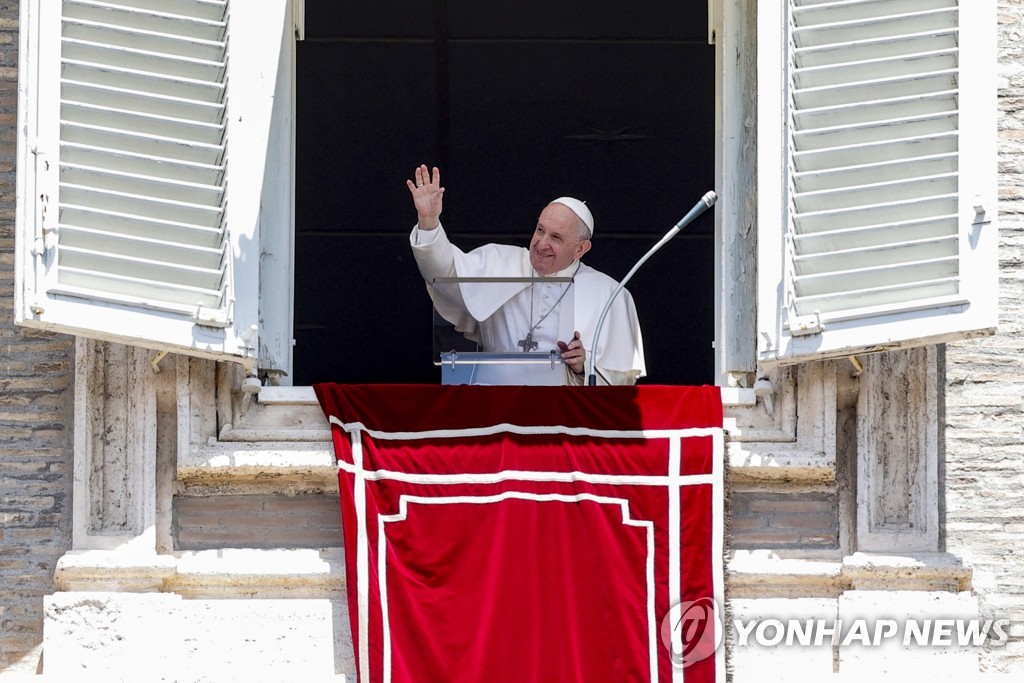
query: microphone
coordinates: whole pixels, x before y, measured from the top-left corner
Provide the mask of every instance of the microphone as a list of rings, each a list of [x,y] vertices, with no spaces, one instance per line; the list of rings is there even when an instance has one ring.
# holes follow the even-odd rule
[[[595,370],[597,343],[606,316],[615,298],[639,268],[655,253],[691,222],[707,209],[714,205],[718,197],[714,191],[708,191],[681,220],[676,223],[632,268],[616,287],[604,307],[595,330],[589,362],[588,386],[596,386],[596,374]]]

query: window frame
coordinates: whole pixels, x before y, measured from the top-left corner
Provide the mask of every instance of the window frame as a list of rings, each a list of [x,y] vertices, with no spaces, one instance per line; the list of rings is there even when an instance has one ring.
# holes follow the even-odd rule
[[[302,35],[303,0],[250,0],[231,5],[231,79],[234,86],[229,109],[232,128],[232,188],[249,184],[260,197],[247,202],[236,193],[231,205],[235,274],[242,279],[235,289],[233,343],[197,343],[191,320],[186,334],[168,331],[172,324],[101,302],[102,316],[86,306],[63,322],[49,323],[33,312],[41,285],[34,278],[37,244],[45,244],[42,203],[28,199],[52,192],[55,174],[45,172],[46,151],[38,139],[39,97],[57,97],[55,80],[33,81],[49,46],[39,43],[40,21],[48,21],[43,0],[23,0],[20,113],[15,306],[16,323],[243,364],[248,370],[270,370],[272,382],[288,386],[292,360],[294,244],[295,39]],[[716,384],[750,387],[754,378],[778,365],[895,347],[927,344],[991,332],[996,322],[996,269],[983,265],[964,266],[980,284],[971,294],[977,322],[968,330],[950,330],[940,318],[927,327],[911,319],[919,334],[911,338],[868,338],[852,329],[831,329],[830,338],[843,331],[849,340],[826,346],[815,336],[791,337],[794,352],[776,353],[765,344],[784,327],[782,296],[785,211],[782,175],[764,170],[777,167],[783,153],[782,89],[785,0],[709,0],[709,37],[716,47],[716,185],[721,198],[715,207],[716,265]],[[961,70],[980,75],[961,84],[963,107],[978,124],[961,125],[962,148],[974,156],[960,168],[978,186],[978,192],[961,192],[965,244],[975,244],[984,264],[995,262],[995,68],[995,3],[981,0],[968,11],[961,8],[961,29],[970,39],[970,49],[962,48]],[[277,36],[268,39],[267,25],[277,26]],[[281,24],[265,21],[276,12]],[[265,49],[277,39],[279,51]],[[975,206],[985,209],[975,217]]]

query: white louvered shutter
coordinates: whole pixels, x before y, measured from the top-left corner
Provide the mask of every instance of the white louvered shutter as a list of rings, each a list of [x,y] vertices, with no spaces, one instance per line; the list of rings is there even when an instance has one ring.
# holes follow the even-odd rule
[[[945,341],[994,331],[997,321],[995,12],[992,0],[959,4],[954,0],[776,0],[758,3],[759,359],[763,365]]]
[[[283,28],[284,0],[24,0],[21,69],[21,149],[19,173],[17,323],[254,365],[258,341],[259,213],[278,54]],[[267,8],[281,6],[279,18]]]

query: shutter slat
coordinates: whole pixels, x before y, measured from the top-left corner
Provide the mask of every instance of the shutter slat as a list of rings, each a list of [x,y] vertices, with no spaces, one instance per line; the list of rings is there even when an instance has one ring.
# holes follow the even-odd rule
[[[60,227],[63,242],[67,246],[85,249],[101,250],[105,253],[184,265],[194,263],[212,263],[216,268],[223,257],[223,248],[206,247],[166,241],[158,238],[95,229],[62,223]]]
[[[898,265],[914,259],[942,259],[956,256],[957,250],[956,235],[941,235],[937,237],[884,244],[814,252],[804,256],[797,254],[794,258],[794,262],[806,264],[801,270],[805,275],[814,275],[881,266]]]
[[[179,78],[155,73],[123,68],[116,65],[102,65],[90,62],[65,59],[62,64],[64,77],[61,81],[70,82],[91,83],[98,87],[108,87],[129,92],[147,92],[154,96],[165,95],[183,100],[221,104],[224,99],[224,82]]]
[[[932,52],[871,59],[862,59],[858,61],[794,69],[794,82],[798,88],[833,87],[837,85],[882,79],[898,79],[930,72],[941,73],[956,69],[957,64],[954,45]]]
[[[879,314],[885,312],[904,312],[954,304],[964,302],[958,294],[959,281],[956,277],[931,281],[915,282],[883,287],[875,287],[846,292],[842,303],[837,302],[835,295],[830,293],[819,296],[807,296],[794,310],[800,315],[820,314],[830,321],[850,320]]]
[[[820,66],[851,62],[869,55],[875,58],[894,57],[956,48],[957,42],[957,31],[954,27],[943,30],[931,31],[900,36],[840,43],[828,44],[793,50],[794,63],[800,68]]]
[[[955,0],[938,3],[933,0],[899,0],[895,3],[891,0],[847,0],[843,1],[831,0],[821,1],[813,2],[803,1],[797,2],[793,12],[794,17],[803,25],[809,25],[844,22],[855,22],[875,19],[880,16],[914,13],[927,13],[935,11],[937,5],[948,7],[955,7]]]
[[[903,139],[914,138],[929,138],[941,133],[956,132],[957,116],[941,112],[936,114],[847,126],[838,126],[831,128],[795,132],[793,136],[794,150],[798,152],[822,149],[851,147],[865,145],[877,142],[896,142]]]
[[[195,36],[203,40],[216,40],[222,38],[226,29],[226,2],[205,2],[198,0],[141,2],[134,0],[121,0],[117,2],[103,2],[92,0],[64,0],[64,16],[73,19],[81,19],[105,23],[113,23],[144,31],[149,31],[186,37]]]
[[[216,61],[222,58],[224,53],[224,40],[208,40],[195,36],[183,36],[144,30],[107,23],[85,20],[77,20],[71,17],[65,17],[63,38],[95,44],[104,43],[126,48],[151,51],[160,53],[189,55],[194,59],[209,61]]]
[[[955,194],[958,184],[958,175],[953,173],[943,175],[919,178],[911,178],[892,181],[798,193],[794,195],[794,208],[801,213],[813,213],[821,211],[837,211],[877,205],[881,201],[892,203],[901,203],[921,199],[926,199],[942,194]]]
[[[64,160],[71,165],[85,165],[91,162],[101,168],[116,172],[134,174],[156,178],[176,179],[183,182],[205,185],[217,185],[221,183],[224,170],[223,164],[196,163],[177,159],[135,153],[130,151],[69,143],[64,144]]]
[[[918,157],[953,153],[957,151],[957,135],[955,130],[947,133],[891,140],[884,140],[859,144],[855,143],[835,148],[827,148],[793,153],[794,166],[802,172],[809,171],[820,171],[888,161],[897,161]]]
[[[954,214],[897,223],[847,228],[793,236],[795,253],[804,254],[823,253],[863,247],[887,245],[897,240],[912,241],[920,239],[933,239],[940,236],[947,236],[955,232],[958,217]]]
[[[220,228],[223,211],[220,206],[207,206],[176,201],[159,199],[143,195],[134,195],[93,187],[62,184],[60,189],[63,202],[102,209],[119,213],[139,215],[171,222],[185,223],[210,228]]]
[[[160,114],[167,117],[179,119],[194,120],[207,123],[220,123],[224,118],[224,105],[219,102],[209,102],[166,96],[149,92],[134,91],[92,83],[65,81],[62,87],[61,97],[65,101],[98,106],[115,100],[120,108],[142,113]]]
[[[813,312],[816,306],[815,298],[823,296],[835,297],[836,293],[842,293],[844,298],[849,293],[878,290],[899,287],[938,280],[951,281],[957,276],[957,266],[956,257],[923,261],[917,261],[892,265],[888,264],[828,273],[806,275],[795,278],[796,287],[801,296],[796,309],[803,314]],[[840,300],[829,303],[833,310],[844,305]]]
[[[125,194],[145,195],[153,198],[206,206],[218,206],[222,203],[223,189],[220,185],[205,185],[175,178],[163,178],[143,176],[136,173],[125,173],[101,167],[61,163],[61,182],[84,187],[96,187],[100,189]]]
[[[89,207],[68,202],[62,204],[61,225],[100,230],[145,239],[166,239],[167,235],[174,235],[176,244],[183,246],[197,246],[211,248],[220,248],[224,240],[224,231],[218,228],[172,221],[163,218],[115,211],[108,207]]]
[[[864,102],[833,107],[805,108],[793,114],[800,136],[815,130],[836,128],[858,124],[887,123],[913,117],[924,117],[943,112],[955,112],[957,108],[956,103],[956,91],[949,90],[907,97],[897,96],[882,102]]]
[[[78,148],[84,146],[171,159],[187,163],[209,164],[221,166],[224,156],[224,148],[223,141],[212,144],[153,135],[144,131],[126,131],[108,127],[65,121],[61,123],[61,140]]]
[[[839,83],[833,86],[824,85],[798,90],[792,95],[797,109],[854,104],[869,101],[884,101],[891,98],[912,95],[927,95],[935,92],[955,89],[957,85],[957,73],[956,68],[904,76]]]
[[[793,221],[796,234],[802,235],[837,229],[841,227],[851,228],[871,225],[894,224],[929,217],[948,215],[957,211],[958,205],[956,194],[936,197],[929,197],[916,200],[896,203],[886,202],[855,207],[851,209],[832,209],[795,215]]]
[[[214,268],[205,268],[195,264],[178,264],[160,260],[146,259],[131,255],[124,255],[65,245],[61,252],[61,263],[66,268],[73,268],[81,272],[114,273],[124,277],[155,282],[163,282],[171,286],[206,290],[212,292],[219,288],[221,276],[219,267],[220,254],[215,256]]]
[[[131,132],[139,132],[162,137],[187,140],[213,145],[218,144],[223,140],[224,130],[223,122],[213,123],[157,115],[146,112],[133,111],[112,107],[99,106],[67,101],[62,101],[62,123],[71,122],[88,125],[108,127]]]
[[[102,292],[113,301],[127,301],[160,309],[160,303],[178,305],[175,309],[184,312],[199,306],[218,308],[222,306],[223,293],[180,285],[169,286],[165,283],[155,282],[147,279],[127,277],[111,271],[98,272],[68,267],[62,269],[60,285],[54,289],[55,293],[69,293],[77,291],[81,296],[95,298],[97,290]]]
[[[793,32],[793,40],[796,47],[815,47],[833,44],[888,39],[934,30],[941,31],[955,27],[957,10],[952,0],[940,3],[927,2],[931,5],[942,4],[938,9],[907,13],[899,12],[900,2],[867,3],[863,6],[878,12],[857,19],[833,21],[825,14],[816,18],[809,12],[794,12],[794,19],[798,24],[806,20],[807,24],[796,26]]]
[[[957,155],[951,154],[901,159],[890,162],[877,163],[793,174],[794,186],[799,193],[863,186],[874,183],[942,175],[957,172]]]
[[[160,53],[69,39],[64,39],[62,43],[62,55],[68,61],[95,64],[99,69],[112,64],[122,69],[135,71],[162,76],[167,78],[186,79],[201,81],[217,81],[225,67],[224,61],[212,61],[178,55]]]

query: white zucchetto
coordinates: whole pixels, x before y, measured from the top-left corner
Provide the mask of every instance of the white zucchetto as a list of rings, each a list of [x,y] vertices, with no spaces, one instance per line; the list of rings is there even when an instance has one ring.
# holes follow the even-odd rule
[[[583,201],[570,197],[560,197],[549,203],[558,203],[567,207],[571,210],[585,223],[592,234],[594,230],[594,220],[591,212]]]

